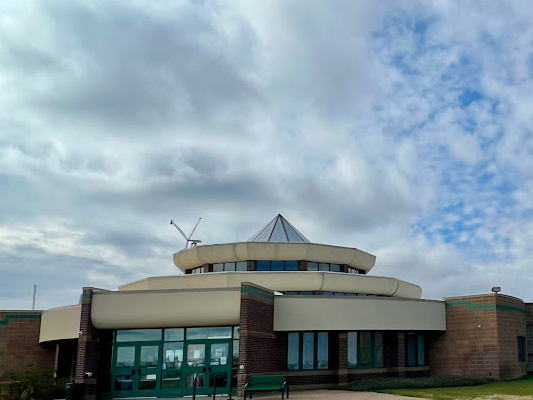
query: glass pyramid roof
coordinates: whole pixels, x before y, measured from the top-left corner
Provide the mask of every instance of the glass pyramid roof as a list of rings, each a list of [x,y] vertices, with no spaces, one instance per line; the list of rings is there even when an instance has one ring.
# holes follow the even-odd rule
[[[249,241],[260,242],[280,242],[303,243],[309,243],[309,240],[304,236],[280,214],[279,214],[263,228],[250,238]]]

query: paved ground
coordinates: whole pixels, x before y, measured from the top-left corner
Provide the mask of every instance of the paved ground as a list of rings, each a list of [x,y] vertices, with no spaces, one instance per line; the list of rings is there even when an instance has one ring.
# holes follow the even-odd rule
[[[289,400],[410,400],[408,399],[424,400],[424,399],[371,392],[360,392],[337,390],[301,390],[299,391],[294,391],[290,392]],[[275,394],[265,394],[263,395],[259,394],[254,394],[253,399],[262,400],[281,400],[281,396],[279,393]]]

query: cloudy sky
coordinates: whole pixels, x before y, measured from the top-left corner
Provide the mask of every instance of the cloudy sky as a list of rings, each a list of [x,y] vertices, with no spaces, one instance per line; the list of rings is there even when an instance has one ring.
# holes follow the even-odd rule
[[[428,298],[490,292],[491,286],[500,285],[504,292],[533,302],[533,136],[533,6],[530,1],[261,1],[33,1],[2,1],[0,11],[0,309],[31,308],[33,284],[38,284],[37,309],[77,303],[83,285],[107,288],[152,275],[177,274],[171,255],[185,246],[182,238],[168,222],[174,219],[188,232],[202,216],[196,236],[207,244],[247,239],[280,212],[312,241],[356,247],[378,256],[374,275],[394,276],[420,284]]]

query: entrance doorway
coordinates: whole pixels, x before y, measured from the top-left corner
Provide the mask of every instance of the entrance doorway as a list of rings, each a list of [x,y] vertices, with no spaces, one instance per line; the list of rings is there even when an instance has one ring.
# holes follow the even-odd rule
[[[160,383],[160,362],[159,358],[161,351],[161,343],[157,342],[145,342],[141,343],[116,344],[113,360],[112,381],[114,385],[113,390],[121,397],[146,397],[155,396]]]
[[[229,389],[232,369],[230,349],[230,341],[226,340],[195,340],[191,341],[186,341],[185,362],[183,374],[185,382],[184,395],[191,395],[196,381],[196,393],[199,394],[211,395],[216,387],[216,394],[229,394]]]

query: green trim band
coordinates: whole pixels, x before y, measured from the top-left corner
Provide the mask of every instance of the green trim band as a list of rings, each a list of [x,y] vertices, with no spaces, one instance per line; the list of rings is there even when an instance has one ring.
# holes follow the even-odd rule
[[[459,306],[466,306],[469,311],[486,310],[492,310],[497,309],[502,310],[515,311],[525,313],[525,310],[517,307],[507,305],[497,304],[473,305],[472,302],[473,301],[465,300],[458,301],[448,302],[447,301],[446,306],[454,307]]]
[[[274,295],[266,293],[260,290],[253,287],[241,287],[241,294],[251,295],[259,297],[270,300],[274,300]]]
[[[86,292],[82,293],[82,299],[90,299],[88,300],[92,299],[93,293],[91,292]]]
[[[3,319],[0,319],[0,325],[8,325],[10,321],[10,320],[21,319],[31,319],[29,320],[35,319],[39,319],[41,318],[41,314],[6,314]]]

